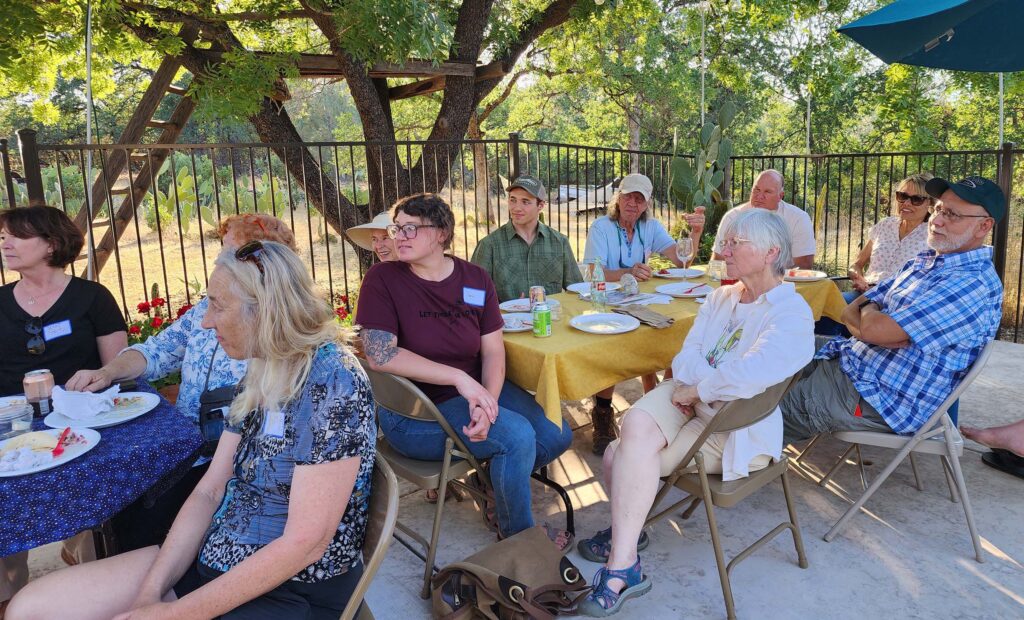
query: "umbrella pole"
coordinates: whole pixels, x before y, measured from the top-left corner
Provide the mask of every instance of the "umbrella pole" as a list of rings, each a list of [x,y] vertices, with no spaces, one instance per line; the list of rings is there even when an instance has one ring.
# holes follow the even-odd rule
[[[998,73],[999,79],[999,147],[1004,143],[1004,76],[1003,72]]]

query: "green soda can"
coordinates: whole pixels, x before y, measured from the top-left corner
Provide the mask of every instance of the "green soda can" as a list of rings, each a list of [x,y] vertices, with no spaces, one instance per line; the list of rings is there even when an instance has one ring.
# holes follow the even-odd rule
[[[541,338],[550,337],[552,332],[551,323],[552,323],[550,306],[545,302],[538,302],[532,307],[533,335]]]

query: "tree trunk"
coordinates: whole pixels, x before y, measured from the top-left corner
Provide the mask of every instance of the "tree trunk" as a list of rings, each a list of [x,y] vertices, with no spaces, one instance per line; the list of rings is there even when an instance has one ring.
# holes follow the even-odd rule
[[[496,203],[491,200],[491,177],[488,164],[486,145],[475,141],[472,145],[473,157],[475,211],[477,220],[486,217],[487,229],[491,230],[492,225],[499,224],[495,207]],[[484,136],[479,124],[478,114],[474,112],[470,117],[467,135],[470,140],[482,140]]]
[[[640,125],[637,117],[638,105],[635,105],[635,109],[626,111],[628,130],[628,139],[627,150],[632,151],[638,151],[640,147]],[[634,152],[630,154],[630,173],[639,172],[639,155]]]

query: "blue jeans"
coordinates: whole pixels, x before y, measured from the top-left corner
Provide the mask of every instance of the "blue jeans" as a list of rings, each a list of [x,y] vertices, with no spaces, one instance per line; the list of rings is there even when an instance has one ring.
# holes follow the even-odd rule
[[[461,429],[470,423],[467,400],[459,396],[438,404],[438,408],[475,457],[490,460],[489,473],[494,488],[500,532],[505,537],[534,526],[531,509],[530,473],[551,462],[565,451],[572,442],[572,430],[564,419],[560,428],[547,419],[542,408],[528,392],[506,380],[498,400],[499,410],[497,422],[491,426],[486,440],[472,443]],[[378,418],[381,429],[392,447],[407,457],[424,460],[442,460],[446,435],[439,424],[405,417],[381,407]]]

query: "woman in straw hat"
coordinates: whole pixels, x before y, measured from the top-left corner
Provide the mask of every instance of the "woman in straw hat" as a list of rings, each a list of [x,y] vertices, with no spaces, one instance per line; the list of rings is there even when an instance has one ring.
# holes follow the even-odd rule
[[[346,233],[350,240],[357,246],[368,251],[372,251],[381,262],[393,261],[398,259],[394,246],[394,242],[388,235],[386,229],[388,225],[392,224],[391,215],[387,210],[378,214],[368,223],[348,228]]]

